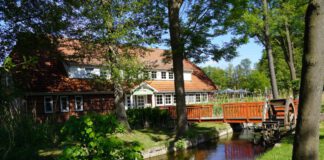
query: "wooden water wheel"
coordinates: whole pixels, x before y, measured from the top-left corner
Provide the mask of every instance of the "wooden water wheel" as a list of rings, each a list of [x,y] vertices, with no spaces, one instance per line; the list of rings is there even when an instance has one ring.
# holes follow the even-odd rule
[[[272,144],[279,140],[280,140],[281,136],[284,132],[287,132],[295,128],[296,124],[297,112],[294,104],[292,100],[290,99],[273,99],[266,103],[265,104],[263,114],[263,120],[261,130],[260,128],[262,139],[262,143],[266,145],[267,144]]]

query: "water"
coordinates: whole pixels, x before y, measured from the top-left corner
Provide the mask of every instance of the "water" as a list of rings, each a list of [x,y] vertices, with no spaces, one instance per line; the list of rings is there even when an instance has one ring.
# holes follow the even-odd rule
[[[146,160],[172,160],[176,159],[185,160],[249,160],[254,159],[262,153],[265,152],[265,148],[260,145],[253,145],[253,134],[250,130],[245,130],[240,133],[235,133],[219,140],[215,140],[201,144],[196,147],[183,151],[179,152],[171,153],[164,155],[149,158]]]

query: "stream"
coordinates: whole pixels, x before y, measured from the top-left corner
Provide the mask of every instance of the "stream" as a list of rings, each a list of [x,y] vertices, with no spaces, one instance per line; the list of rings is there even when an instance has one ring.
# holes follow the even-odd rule
[[[231,135],[226,136],[219,139],[208,141],[210,142],[203,143],[195,147],[182,151],[167,154],[149,158],[145,159],[147,160],[204,160],[249,160],[254,159],[261,154],[267,150],[262,146],[253,144],[253,131],[251,131],[246,129],[239,133],[234,133]]]

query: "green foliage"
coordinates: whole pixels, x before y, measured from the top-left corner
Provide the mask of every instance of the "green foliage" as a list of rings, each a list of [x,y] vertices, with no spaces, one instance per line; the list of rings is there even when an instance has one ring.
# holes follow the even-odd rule
[[[148,127],[153,128],[159,128],[157,129],[167,128],[172,125],[173,122],[169,113],[167,110],[161,110],[158,108],[135,108],[133,109],[128,109],[127,112],[128,120],[133,129],[146,128]]]
[[[180,139],[175,142],[175,146],[177,150],[182,150],[186,149],[187,146],[186,141],[185,139]]]
[[[39,149],[57,145],[59,141],[59,131],[60,125],[47,122],[47,121],[41,124],[34,121],[33,117],[24,113],[18,112],[12,107],[10,108],[2,106],[0,110],[0,146],[0,154],[2,159],[38,159],[38,153],[37,153]]]
[[[123,131],[116,119],[113,115],[94,115],[88,115],[78,118],[72,117],[66,122],[61,130],[62,136],[66,141],[66,145],[62,155],[60,159],[113,159],[142,159],[141,152],[141,145],[137,142],[126,142],[119,139],[112,135],[115,133],[119,133]]]
[[[268,77],[262,72],[256,71],[258,70],[253,70],[250,75],[249,75],[247,79],[248,79],[248,83],[247,87],[250,91],[254,92],[255,91],[264,91],[264,89],[270,86],[270,83]]]
[[[210,79],[212,79],[215,84],[221,89],[231,88],[234,89],[246,89],[252,92],[259,91],[264,91],[265,88],[269,88],[270,85],[269,80],[265,73],[251,68],[251,61],[247,59],[243,59],[240,64],[236,66],[230,65],[225,69],[210,67],[210,66],[203,68],[204,71]]]
[[[227,72],[224,70],[220,68],[210,67],[212,66],[206,66],[208,67],[204,67],[203,70],[206,74],[214,83],[215,84],[220,88],[228,88],[229,86],[228,87],[228,82],[229,80],[227,76]]]

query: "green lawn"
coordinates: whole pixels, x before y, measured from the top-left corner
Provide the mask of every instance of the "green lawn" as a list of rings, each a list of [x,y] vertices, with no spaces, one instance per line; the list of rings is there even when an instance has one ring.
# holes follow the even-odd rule
[[[141,130],[134,130],[130,133],[120,134],[116,135],[123,140],[128,141],[137,141],[141,143],[144,149],[144,150],[150,148],[160,146],[164,146],[162,145],[168,146],[170,142],[174,141],[175,135],[174,131],[168,130],[157,130],[147,129],[143,129]],[[200,134],[218,134],[220,131],[228,129],[229,126],[225,124],[217,123],[196,123],[191,125],[191,126],[186,134],[186,138],[191,138],[195,137]]]
[[[293,135],[290,136],[285,138],[281,140],[280,144],[264,154],[257,159],[260,160],[291,160],[293,145]],[[318,159],[324,159],[324,122],[321,122],[320,127],[320,144],[319,148],[320,154],[320,158]]]

